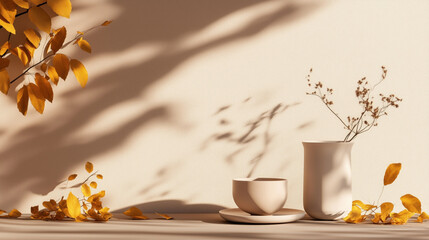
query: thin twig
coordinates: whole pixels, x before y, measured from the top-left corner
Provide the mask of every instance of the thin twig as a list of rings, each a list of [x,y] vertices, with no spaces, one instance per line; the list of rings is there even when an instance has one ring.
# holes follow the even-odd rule
[[[14,83],[16,81],[22,76],[26,74],[29,70],[38,65],[50,57],[54,56],[54,54],[51,54],[49,55],[37,63],[29,67],[23,72],[11,81],[10,80],[10,84]]]
[[[28,9],[24,11],[15,15],[15,17],[18,17],[27,13],[28,13],[29,9]],[[47,2],[43,2],[43,3],[37,5],[37,7],[39,7],[43,5],[47,4]]]

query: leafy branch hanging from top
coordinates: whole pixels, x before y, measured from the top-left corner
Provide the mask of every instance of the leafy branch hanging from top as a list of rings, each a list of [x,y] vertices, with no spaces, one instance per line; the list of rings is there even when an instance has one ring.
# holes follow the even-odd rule
[[[17,96],[17,105],[18,109],[23,115],[27,114],[29,100],[35,109],[41,114],[44,112],[45,104],[46,99],[52,103],[54,96],[52,84],[57,85],[60,78],[66,81],[70,68],[81,86],[85,87],[88,80],[88,73],[84,65],[78,59],[71,59],[59,51],[70,45],[78,45],[82,50],[91,53],[91,45],[84,39],[84,35],[96,27],[83,31],[79,31],[70,39],[66,41],[67,34],[67,30],[65,26],[58,29],[52,29],[52,23],[51,18],[47,12],[46,5],[55,13],[59,16],[70,18],[72,7],[71,0],[0,0],[0,31],[8,31],[8,38],[5,42],[0,42],[0,92],[7,95],[12,84],[19,80],[23,80],[24,76],[35,76],[28,84],[24,84],[18,91]],[[18,76],[11,79],[7,69],[10,63],[9,56],[17,56],[25,68]],[[25,15],[41,32],[31,29],[32,28],[23,30],[15,28],[14,23],[16,18]],[[43,48],[43,53],[37,61],[34,53],[41,45],[42,37],[45,37],[47,42]],[[13,43],[13,37],[18,31],[22,31],[25,36],[25,41],[20,43]],[[99,26],[108,26],[112,21],[106,21]],[[36,73],[31,74],[30,70],[36,70]]]

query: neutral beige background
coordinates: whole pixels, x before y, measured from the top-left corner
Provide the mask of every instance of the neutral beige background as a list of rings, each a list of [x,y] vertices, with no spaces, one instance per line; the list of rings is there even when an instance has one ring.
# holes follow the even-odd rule
[[[306,96],[305,76],[311,66],[314,70],[313,78],[335,89],[335,107],[342,116],[358,110],[353,93],[356,81],[365,75],[373,82],[379,79],[381,64],[389,67],[388,79],[380,89],[388,93],[393,92],[405,99],[400,107],[380,122],[380,126],[356,139],[353,151],[353,198],[371,202],[376,200],[381,189],[384,170],[390,162],[403,162],[403,169],[397,181],[386,189],[382,199],[397,203],[400,196],[408,192],[421,198],[424,209],[429,209],[429,194],[427,185],[429,120],[428,90],[429,86],[429,1],[321,1],[183,0],[179,1],[157,0],[140,1],[98,0],[75,0],[71,20],[57,18],[56,27],[67,24],[70,33],[113,19],[111,26],[89,34],[88,39],[94,49],[91,56],[73,47],[67,50],[72,56],[80,58],[91,74],[87,88],[81,90],[73,76],[55,88],[55,102],[46,106],[45,115],[40,115],[31,109],[25,118],[17,111],[13,95],[0,97],[0,209],[16,208],[28,213],[31,206],[67,193],[62,182],[71,173],[84,174],[83,164],[90,160],[105,178],[98,187],[107,190],[106,205],[117,211],[134,204],[146,211],[182,212],[215,211],[223,207],[234,207],[231,192],[231,178],[246,176],[252,169],[252,159],[262,156],[254,171],[254,176],[284,177],[289,180],[290,193],[287,207],[302,208],[303,140],[341,139],[345,133],[338,122],[316,98]],[[275,116],[267,129],[268,120],[260,123],[242,143],[236,141],[252,129],[248,124],[257,120],[262,112],[273,109],[279,102],[290,107]]]

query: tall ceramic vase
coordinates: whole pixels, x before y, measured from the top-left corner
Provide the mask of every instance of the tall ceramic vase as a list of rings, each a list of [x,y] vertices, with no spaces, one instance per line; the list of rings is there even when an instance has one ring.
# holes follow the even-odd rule
[[[303,142],[304,150],[304,208],[308,215],[316,219],[331,220],[337,220],[345,217],[351,208],[352,198],[351,154],[353,143],[346,142],[323,141],[325,142]]]

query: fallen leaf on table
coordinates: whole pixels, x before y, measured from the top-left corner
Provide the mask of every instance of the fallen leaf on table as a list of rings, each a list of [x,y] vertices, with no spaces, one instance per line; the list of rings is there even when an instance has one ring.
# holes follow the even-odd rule
[[[380,209],[381,207],[381,212],[380,219],[384,222],[386,222],[386,220],[390,215],[390,214],[392,211],[394,207],[394,205],[393,204],[389,202],[384,202],[386,203],[381,204]]]
[[[374,223],[379,223],[381,219],[381,214],[379,213],[375,213],[374,217],[371,221]]]
[[[21,212],[20,212],[16,209],[14,209],[10,211],[8,215],[8,217],[13,218],[17,218],[21,216]]]
[[[422,223],[424,220],[429,219],[429,215],[427,213],[423,212],[417,219],[416,221]]]
[[[166,219],[167,220],[173,219],[174,218],[167,215],[168,214],[163,214],[156,212],[155,212],[157,215],[162,217]]]
[[[391,224],[397,225],[401,225],[407,223],[407,221],[416,213],[412,212],[411,212],[405,209],[399,213],[393,213],[390,215],[391,219]]]
[[[352,206],[352,209],[348,215],[343,220],[348,223],[359,223],[365,220],[365,216],[361,216],[361,209],[357,206]]]
[[[414,213],[421,213],[421,204],[420,200],[416,197],[410,194],[406,194],[400,198],[402,202],[402,203],[407,210]]]
[[[135,207],[132,207],[130,208],[124,212],[122,213],[128,216],[132,217],[132,219],[139,220],[145,220],[149,218],[145,216],[144,216],[141,211],[141,210]]]
[[[77,222],[79,220],[77,219],[81,214],[81,210],[79,201],[75,195],[74,195],[70,192],[66,201],[67,201],[67,207],[69,216],[76,219]]]

